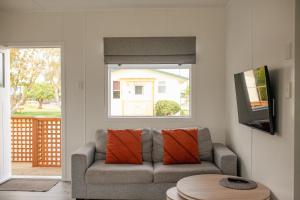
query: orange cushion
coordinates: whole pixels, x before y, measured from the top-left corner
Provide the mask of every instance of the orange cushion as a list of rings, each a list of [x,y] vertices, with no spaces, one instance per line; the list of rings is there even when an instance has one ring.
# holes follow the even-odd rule
[[[163,160],[164,164],[191,164],[200,163],[199,153],[198,142],[198,130],[196,129],[176,129],[172,130],[162,130],[164,151],[164,155]]]
[[[142,130],[133,130],[129,129],[123,130],[115,130],[109,129],[108,132],[107,147],[106,145],[107,150],[106,155],[106,163],[109,164],[142,164],[142,140],[141,138]]]

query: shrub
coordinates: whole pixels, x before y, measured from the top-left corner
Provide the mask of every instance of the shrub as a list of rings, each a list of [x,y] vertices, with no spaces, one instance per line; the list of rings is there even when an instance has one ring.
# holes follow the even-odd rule
[[[168,116],[173,115],[180,111],[180,106],[177,102],[170,100],[159,100],[155,105],[155,115],[158,116]]]

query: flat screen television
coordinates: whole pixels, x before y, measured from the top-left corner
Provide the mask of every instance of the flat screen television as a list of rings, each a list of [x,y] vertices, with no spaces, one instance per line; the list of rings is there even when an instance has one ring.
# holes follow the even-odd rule
[[[253,69],[240,73],[234,75],[236,94],[238,113],[239,123],[261,130],[270,134],[275,134],[275,116],[274,105],[275,101],[272,94],[271,90],[271,86],[269,77],[268,66],[262,66],[257,68]]]

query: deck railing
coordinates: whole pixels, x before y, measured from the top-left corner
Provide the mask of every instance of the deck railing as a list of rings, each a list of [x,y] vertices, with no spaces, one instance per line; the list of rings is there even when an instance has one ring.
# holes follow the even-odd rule
[[[32,162],[33,167],[61,167],[61,118],[49,118],[27,117],[12,117],[11,122],[11,136],[12,151],[11,153],[13,162]]]

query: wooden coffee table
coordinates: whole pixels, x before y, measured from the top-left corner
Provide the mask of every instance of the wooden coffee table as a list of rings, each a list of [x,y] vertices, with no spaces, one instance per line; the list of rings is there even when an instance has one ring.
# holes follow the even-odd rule
[[[223,175],[214,175],[197,175],[184,178],[177,182],[177,186],[172,188],[167,191],[167,200],[270,200],[270,190],[262,184],[257,183],[257,188],[249,190],[237,190],[226,188],[218,184],[221,179],[229,176]]]

